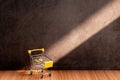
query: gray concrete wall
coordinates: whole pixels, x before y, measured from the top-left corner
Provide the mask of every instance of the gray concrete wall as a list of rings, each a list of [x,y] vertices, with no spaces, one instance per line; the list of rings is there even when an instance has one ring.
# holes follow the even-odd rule
[[[119,41],[120,37],[120,30],[119,28],[120,24],[119,13],[120,11],[119,0],[64,0],[9,0],[3,1],[5,0],[0,0],[0,69],[17,69],[25,67],[25,66],[30,64],[29,57],[26,50],[31,49],[44,47],[46,50],[48,57],[52,58],[55,62],[54,69],[120,69],[120,64],[119,60],[120,56],[120,51],[119,49],[120,45]],[[62,39],[67,35],[73,30],[78,33],[80,38],[74,39],[75,34],[70,36],[73,37],[71,38],[66,40]],[[65,55],[63,56],[59,58],[60,55]],[[67,49],[68,48],[71,50],[67,51]],[[60,44],[59,41],[63,41]],[[76,42],[75,45],[73,42]],[[79,30],[78,32],[76,31]]]

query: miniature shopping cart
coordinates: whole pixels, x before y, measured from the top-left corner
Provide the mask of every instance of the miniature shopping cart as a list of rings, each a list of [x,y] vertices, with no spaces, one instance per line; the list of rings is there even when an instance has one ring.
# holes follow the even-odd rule
[[[34,74],[32,73],[36,71],[39,73],[40,73],[40,77],[43,78],[43,76],[49,75],[48,76],[50,77],[51,76],[51,72],[48,70],[46,69],[54,67],[53,66],[53,61],[44,54],[44,50],[45,52],[44,48],[40,48],[42,49],[36,49],[28,50],[28,53],[30,57],[31,61],[30,74],[30,75]]]

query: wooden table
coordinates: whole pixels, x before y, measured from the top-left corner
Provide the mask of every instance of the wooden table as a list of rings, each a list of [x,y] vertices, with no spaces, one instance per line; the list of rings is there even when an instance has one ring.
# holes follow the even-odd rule
[[[29,71],[23,70],[19,70],[15,71],[0,71],[0,80],[116,80],[120,80],[120,71],[118,70],[52,70],[51,73],[52,71],[52,76],[50,77],[45,77],[42,79],[40,79],[40,78],[39,74],[36,74],[36,73],[31,76],[27,73],[29,73]]]

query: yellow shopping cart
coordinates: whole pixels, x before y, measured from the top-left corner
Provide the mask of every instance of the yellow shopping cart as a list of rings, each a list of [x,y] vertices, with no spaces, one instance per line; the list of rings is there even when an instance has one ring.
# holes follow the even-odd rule
[[[40,72],[40,77],[43,78],[43,76],[48,75],[50,77],[51,76],[51,72],[48,70],[46,69],[54,67],[53,66],[53,61],[44,54],[44,50],[45,52],[44,48],[40,48],[42,49],[36,49],[28,50],[28,53],[30,57],[31,62],[30,60],[31,64],[30,70],[30,74],[31,76],[36,69],[39,74]]]

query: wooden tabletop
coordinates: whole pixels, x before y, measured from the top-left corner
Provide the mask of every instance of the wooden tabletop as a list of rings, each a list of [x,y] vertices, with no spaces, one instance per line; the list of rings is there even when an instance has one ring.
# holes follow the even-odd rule
[[[43,79],[40,78],[40,74],[34,73],[33,75],[29,75],[29,71],[23,70],[19,70],[15,71],[0,71],[0,80],[120,80],[120,71],[118,70],[52,70],[51,73],[52,74],[51,77],[47,77],[46,75]]]

